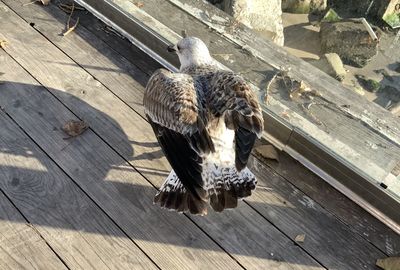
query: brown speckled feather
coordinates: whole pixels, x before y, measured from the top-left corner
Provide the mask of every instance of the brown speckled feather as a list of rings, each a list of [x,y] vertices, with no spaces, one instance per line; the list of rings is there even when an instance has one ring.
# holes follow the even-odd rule
[[[189,75],[178,73],[173,73],[163,69],[158,69],[151,77],[145,90],[144,101],[145,113],[149,116],[151,120],[163,126],[183,134],[192,134],[199,129],[199,111],[198,100],[193,77]]]
[[[189,209],[191,213],[202,214],[207,213],[204,202],[209,200],[212,207],[217,211],[221,211],[225,208],[236,207],[238,198],[249,196],[255,187],[256,180],[245,169],[252,149],[257,136],[261,136],[263,129],[263,122],[262,111],[255,95],[243,78],[229,71],[220,70],[215,66],[196,66],[185,69],[180,73],[174,73],[161,69],[156,71],[150,79],[146,88],[144,99],[145,112],[153,128],[160,145],[178,178],[174,178],[173,173],[169,176],[154,201],[164,207],[184,211]],[[218,188],[211,191],[205,188],[214,179],[208,179],[205,167],[210,161],[208,154],[217,151],[214,147],[215,139],[223,142],[224,138],[212,137],[208,134],[218,134],[213,129],[218,129],[220,119],[225,123],[225,129],[234,130],[234,136],[230,140],[235,142],[231,148],[234,153],[232,160],[234,169],[228,169],[232,174],[231,178],[223,180],[233,182],[231,191],[225,190],[226,185],[221,189],[224,196],[219,195]],[[195,198],[185,196],[185,190],[189,191]],[[189,208],[189,199],[197,202]],[[217,175],[222,168],[215,167]],[[178,186],[180,180],[183,186]],[[218,150],[222,147],[219,142]],[[235,187],[237,181],[241,182]]]

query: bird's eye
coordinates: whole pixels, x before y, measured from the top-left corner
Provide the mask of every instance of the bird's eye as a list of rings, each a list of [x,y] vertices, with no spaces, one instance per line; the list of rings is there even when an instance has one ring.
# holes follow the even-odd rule
[[[177,45],[177,48],[180,52],[181,49],[179,45]]]

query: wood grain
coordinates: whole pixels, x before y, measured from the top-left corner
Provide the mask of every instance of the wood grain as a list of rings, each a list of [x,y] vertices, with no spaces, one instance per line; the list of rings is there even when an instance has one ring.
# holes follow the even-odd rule
[[[321,269],[321,266],[301,249],[293,245],[293,242],[281,233],[268,222],[244,204],[241,211],[233,211],[222,215],[213,215],[206,219],[200,219],[196,221],[204,229],[209,229],[208,233],[226,250],[230,251],[239,262],[246,267],[256,269],[262,269],[268,266],[272,268],[283,267],[294,269]],[[147,150],[152,148],[161,153],[157,145],[148,125],[140,116],[132,112],[130,108],[111,95],[106,91],[96,91],[95,95],[86,96],[91,93],[86,89],[87,94],[80,97],[103,112],[107,112],[108,116],[102,113],[75,98],[67,98],[65,94],[54,90],[49,90],[63,101],[75,112],[85,118],[95,132],[101,135],[110,145],[119,149],[121,154],[130,160],[134,159],[139,171],[154,176],[149,179],[159,186],[168,172],[169,166],[162,156],[163,162],[157,167],[151,162],[147,164],[140,161],[140,155],[146,155],[143,151],[132,157],[131,138],[126,136],[133,136],[133,149],[136,154],[136,146]],[[118,184],[114,184],[126,198],[131,191],[131,202],[139,191],[132,192],[130,187],[121,183],[119,188]],[[151,188],[135,180],[136,188],[151,196],[154,194]],[[55,84],[43,76],[35,76],[47,84]],[[92,53],[91,59],[96,59],[101,56],[89,49],[86,53]],[[138,140],[142,133],[137,131],[146,130],[145,141]],[[228,224],[248,224],[245,230],[241,227],[230,225],[228,231]],[[156,206],[156,210],[164,214],[168,213]],[[36,72],[32,66],[28,64],[31,73]],[[164,228],[164,235],[172,235],[172,231],[166,232]],[[152,207],[143,202],[142,208]],[[80,94],[71,88],[70,93]],[[63,153],[72,148],[68,147],[63,150]],[[153,254],[144,249],[152,258]],[[125,170],[129,171],[129,166],[125,165]],[[151,198],[142,198],[149,202]],[[98,153],[95,155],[111,155]],[[81,55],[75,50],[75,55]],[[82,138],[89,135],[86,132]],[[122,193],[123,188],[128,190]],[[124,126],[121,131],[120,124]],[[170,213],[172,217],[177,214]],[[118,84],[119,88],[124,84]],[[111,115],[114,119],[108,119]],[[148,141],[150,133],[151,141]],[[105,176],[97,176],[101,179]],[[168,262],[162,262],[163,266]],[[112,122],[118,120],[117,124]],[[227,223],[226,219],[232,221]],[[258,241],[257,246],[253,244]],[[167,254],[158,256],[169,256]],[[54,20],[51,25],[55,24]]]
[[[0,187],[55,251],[65,262],[67,266],[76,269],[105,269],[109,268],[122,269],[152,269],[157,268],[134,243],[104,214],[102,210],[91,201],[59,168],[26,135],[21,132],[20,128],[9,119],[1,111],[0,126],[0,161]],[[18,72],[17,65],[0,50],[0,58],[2,63],[6,64],[7,72],[3,77],[8,81],[1,84],[0,105],[7,113],[11,106],[22,118],[24,114],[31,114],[30,122],[33,129],[40,129],[40,126],[35,124],[34,118],[40,118],[40,111],[33,111],[31,106],[24,107],[21,99],[9,97],[17,93],[25,93],[40,99],[46,100],[42,93],[46,91],[42,87],[29,84],[15,83],[16,80],[36,83],[25,73]],[[49,125],[52,129],[47,135],[54,133],[53,126]],[[49,144],[56,143],[51,139],[47,138]],[[1,71],[6,71],[4,67],[0,67]],[[44,102],[39,106],[45,106]],[[13,74],[9,78],[8,74]]]
[[[59,94],[57,94],[66,105],[79,115],[89,115],[92,128],[115,149],[140,171],[144,175],[154,183],[159,185],[168,171],[169,167],[156,144],[151,131],[142,118],[137,115],[130,114],[128,109],[118,102],[111,99],[107,98],[108,93],[101,92],[94,96],[79,95],[79,92],[70,91],[75,95],[93,105],[114,118],[125,132],[127,138],[122,137],[114,131],[110,131],[112,125],[104,126],[107,121],[102,120],[102,117],[94,113],[92,109],[82,106],[75,100],[68,99]],[[303,247],[315,257],[319,260],[327,262],[327,267],[345,266],[349,269],[355,265],[359,266],[361,262],[365,262],[367,268],[374,269],[371,259],[366,254],[374,256],[385,256],[342,223],[333,217],[325,210],[318,211],[316,217],[311,217],[305,214],[309,211],[311,216],[312,211],[304,207],[302,209],[300,203],[298,212],[294,212],[293,220],[286,220],[287,224],[303,223],[311,227],[308,232],[318,235],[322,234],[321,239],[328,239],[328,244],[324,246],[320,240],[312,236],[309,242]],[[195,219],[198,224],[203,227],[209,225],[210,234],[214,231],[210,228],[221,228],[211,235],[228,249],[230,245],[226,243],[234,243],[234,239],[227,238],[224,243],[222,235],[226,226],[217,214],[216,222],[210,214],[209,221],[205,222],[205,219]],[[357,248],[365,251],[344,254],[340,252],[339,263],[333,250],[338,247],[331,243],[337,237],[346,243],[352,241]],[[325,231],[320,227],[319,219],[327,219],[334,223],[329,230]],[[286,207],[282,200],[269,196],[270,205],[276,205],[281,206],[283,213]],[[126,151],[126,147],[120,142],[124,141],[134,148],[134,156]],[[360,259],[356,263],[350,262],[353,255],[361,255]],[[282,225],[293,240],[296,235],[286,227]],[[238,235],[245,235],[247,230],[243,230],[243,232],[235,232],[231,237]],[[42,34],[51,36],[48,28],[45,32],[42,27]],[[110,88],[114,93],[120,86]],[[284,196],[290,197],[290,192],[286,190]],[[239,252],[232,249],[232,253],[237,252],[240,256],[244,251]],[[37,76],[39,79],[47,82],[43,76]],[[272,173],[261,176],[264,178],[270,177]],[[245,217],[248,219],[253,212],[249,212]],[[254,207],[258,204],[252,201],[251,205]],[[305,219],[299,219],[299,215],[304,215]],[[290,261],[282,255],[283,261]],[[78,62],[81,61],[78,57],[73,59]],[[102,99],[110,101],[105,104]],[[60,43],[51,40],[61,47]],[[117,113],[113,108],[119,108]],[[262,193],[261,198],[267,195]],[[260,206],[266,202],[263,200]],[[333,238],[332,232],[336,233]],[[285,182],[281,177],[279,180]],[[254,237],[257,239],[257,233]],[[279,219],[279,215],[275,218]]]
[[[293,239],[298,235],[305,234],[306,238],[304,242],[297,244],[304,248],[326,267],[330,269],[377,269],[375,265],[377,259],[386,255],[353,231],[351,227],[347,226],[309,197],[286,181],[274,171],[252,156],[249,163],[249,167],[259,179],[259,192],[256,192],[248,201],[255,209]]]
[[[293,184],[338,217],[343,221],[348,224],[363,237],[381,249],[388,255],[400,254],[400,236],[367,212],[318,177],[314,175],[302,165],[286,155],[280,164],[273,161],[268,163],[282,175],[288,179]],[[99,31],[102,23],[92,16],[85,16],[82,24],[99,38],[111,45],[111,47],[132,62],[128,48],[122,41],[117,42],[115,38],[111,39],[107,33],[103,31]],[[392,155],[396,153],[391,149],[386,149],[386,152],[380,150],[379,154],[384,155]],[[221,49],[213,43],[209,44],[215,52]],[[368,138],[370,134],[362,134],[358,133],[357,137],[363,137]],[[347,120],[341,120],[345,125],[347,130],[349,129]],[[168,7],[168,3],[162,3],[161,9]],[[189,25],[189,21],[183,21],[183,24]],[[357,144],[358,148],[366,146]],[[80,58],[74,58],[78,63]],[[155,69],[146,71],[152,73]],[[221,61],[221,57],[215,56]],[[325,115],[332,115],[330,112]],[[359,123],[349,123],[358,125]],[[341,128],[340,132],[343,132],[343,128]],[[197,30],[202,29],[198,27]]]
[[[267,165],[303,192],[341,220],[348,225],[355,231],[372,243],[388,255],[395,255],[400,254],[400,235],[399,235],[368,213],[345,196],[306,168],[297,161],[292,158],[282,151],[279,156],[279,162],[267,159],[262,159],[263,163]]]
[[[67,268],[30,224],[27,224],[27,222],[15,207],[11,203],[0,190],[0,269],[4,270],[23,269],[52,269],[56,270],[67,269]],[[0,112],[0,122],[3,123],[4,114]]]
[[[301,177],[300,171],[309,171],[298,163],[295,170],[289,168],[294,165],[292,158],[292,163],[288,164],[286,168],[280,170],[276,167],[280,173],[285,171],[293,176],[289,180],[298,187],[348,224],[363,237],[370,241],[388,254],[397,254],[399,252],[399,236],[383,224],[346,198],[330,186],[317,177],[313,178],[307,174]],[[121,57],[115,57],[114,54],[108,53],[109,61],[101,60],[96,63],[97,59],[104,59],[104,56],[97,53],[95,49],[86,44],[94,44],[101,45],[102,51],[108,51],[105,47],[97,41],[98,39],[87,33],[86,29],[79,29],[77,32],[79,36],[73,39],[58,39],[55,34],[58,27],[62,27],[59,18],[62,14],[55,8],[50,8],[45,11],[37,9],[34,15],[45,18],[44,23],[36,24],[37,29],[38,29],[55,44],[72,57],[75,61],[81,65],[99,66],[103,63],[114,63],[119,61]],[[125,78],[127,83],[112,84],[106,79],[102,82],[109,87],[128,104],[137,111],[142,111],[142,107],[141,103],[134,100],[136,98],[141,101],[143,93],[143,87],[138,87],[133,92],[129,86],[133,84],[133,78]],[[118,43],[117,51],[132,61],[136,61],[134,57],[130,55],[128,45],[123,45],[122,41],[116,42],[115,36],[110,46],[115,50]],[[101,28],[101,24],[92,16],[84,16],[82,23],[93,32],[96,29]],[[147,154],[154,152],[152,159],[160,154],[155,148],[144,147],[140,150]],[[99,69],[91,72],[95,77],[104,79],[106,71]],[[97,30],[96,36],[107,42],[111,42],[109,37],[103,32]],[[17,9],[28,20],[33,20],[32,12]],[[160,8],[171,9],[170,4],[162,2]],[[216,43],[209,43],[215,51],[221,50]],[[142,172],[147,175],[155,172],[152,170],[147,170],[143,169]],[[151,168],[151,163],[138,165],[144,168]],[[74,42],[80,37],[85,37],[84,42]],[[124,60],[124,66],[129,67],[129,65]],[[185,19],[183,23],[188,24],[190,23]],[[317,187],[317,192],[310,192]],[[155,70],[147,70],[150,73]],[[145,155],[139,155],[139,157],[145,157]],[[167,171],[168,167],[162,170]],[[307,181],[311,183],[308,186]],[[135,143],[131,145],[135,147]]]
[[[91,130],[72,140],[64,140],[65,134],[58,128],[70,119],[77,118],[52,95],[52,93],[67,104],[74,104],[73,109],[80,108],[76,113],[86,112],[81,115],[93,129],[106,129],[112,134],[118,134],[113,143],[124,149],[124,153],[132,155],[133,151],[127,141],[124,131],[112,117],[116,113],[128,119],[134,112],[130,109],[121,113],[119,107],[127,106],[63,53],[11,11],[6,12],[0,11],[5,21],[0,35],[14,45],[6,48],[7,52],[11,55],[51,92],[42,87],[32,87],[38,83],[32,78],[26,81],[21,81],[21,74],[28,74],[7,58],[1,61],[7,61],[7,70],[3,65],[1,71],[6,73],[3,79],[14,83],[4,83],[11,91],[4,91],[0,103],[13,118],[52,159],[116,222],[162,269],[203,269],[213,267],[236,269],[241,269],[240,265],[227,254],[193,223],[187,217],[161,210],[151,203],[156,190],[139,174]],[[113,112],[108,116],[104,104],[113,105],[107,109]],[[87,101],[94,100],[87,104],[79,98],[83,95]],[[12,106],[15,102],[20,103],[18,107]],[[0,4],[0,10],[4,10],[5,6]],[[6,72],[12,67],[13,72]]]

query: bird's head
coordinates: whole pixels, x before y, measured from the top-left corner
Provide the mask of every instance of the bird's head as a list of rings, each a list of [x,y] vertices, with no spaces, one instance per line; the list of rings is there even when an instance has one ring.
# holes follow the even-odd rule
[[[177,53],[180,61],[181,66],[180,68],[181,70],[185,68],[193,65],[198,66],[202,65],[211,64],[213,61],[212,57],[211,57],[208,49],[204,42],[198,38],[194,37],[185,37],[179,41],[176,45],[172,45],[168,47],[168,51]]]

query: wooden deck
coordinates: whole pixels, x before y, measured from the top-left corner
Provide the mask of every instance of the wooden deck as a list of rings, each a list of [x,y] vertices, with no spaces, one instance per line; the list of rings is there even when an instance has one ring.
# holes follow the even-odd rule
[[[395,233],[284,153],[280,157],[280,162],[263,160],[254,156],[251,160],[251,168],[259,178],[259,187],[251,198],[241,203],[237,209],[219,214],[211,212],[205,217],[178,214],[164,210],[152,204],[152,198],[170,169],[143,114],[142,99],[145,84],[151,73],[159,66],[127,41],[118,36],[91,15],[83,11],[74,13],[81,18],[75,31],[63,38],[68,15],[58,8],[56,0],[44,8],[41,4],[21,5],[32,0],[0,0],[0,39],[8,42],[0,52],[0,269],[242,269],[375,269],[376,259],[400,254],[400,236]],[[60,127],[71,118],[85,120],[91,128],[79,136],[68,140]],[[295,237],[301,234],[305,235],[305,242],[296,242]]]

